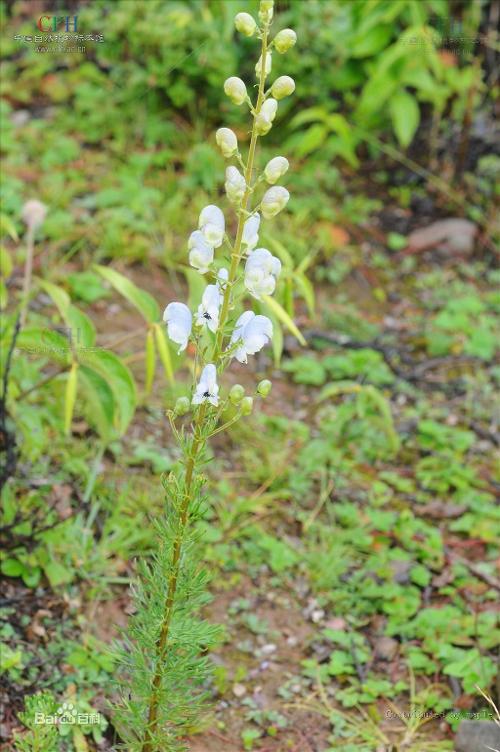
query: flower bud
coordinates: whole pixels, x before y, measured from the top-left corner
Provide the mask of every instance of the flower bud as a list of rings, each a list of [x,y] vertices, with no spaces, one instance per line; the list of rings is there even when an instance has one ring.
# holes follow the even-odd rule
[[[253,409],[253,398],[248,396],[245,396],[241,402],[241,415],[246,416],[251,414]]]
[[[256,129],[258,135],[266,135],[271,128],[277,112],[278,104],[276,100],[272,98],[268,98],[262,105],[260,112],[256,117]]]
[[[262,198],[261,209],[263,216],[267,219],[274,217],[285,207],[290,197],[289,193],[283,186],[274,186],[268,189]]]
[[[32,228],[35,230],[42,225],[47,212],[47,208],[43,203],[36,199],[26,201],[22,208],[21,215],[23,220],[27,226]]]
[[[229,158],[235,154],[238,148],[238,144],[236,135],[230,128],[219,128],[216,133],[216,141],[224,157]]]
[[[285,53],[296,44],[297,36],[294,30],[288,28],[282,30],[278,33],[274,39],[274,47],[280,55]]]
[[[257,387],[257,393],[264,398],[268,396],[271,390],[272,386],[271,380],[265,379],[261,381],[260,381]]]
[[[250,37],[254,34],[257,27],[256,21],[254,19],[251,15],[245,12],[240,12],[235,17],[235,26],[238,31],[243,34]]]
[[[278,100],[290,95],[295,91],[295,83],[292,77],[286,76],[281,76],[277,79],[276,79],[271,88],[271,92],[273,96]]]
[[[226,170],[226,176],[225,189],[229,200],[234,204],[239,204],[243,198],[247,187],[244,177],[235,166],[229,166]]]
[[[274,0],[261,0],[259,10],[259,20],[264,24],[268,24],[272,21],[273,15]]]
[[[267,51],[266,54],[265,60],[264,79],[268,76],[271,71],[272,67],[272,55],[271,51]],[[262,54],[255,66],[255,72],[257,79],[260,79],[262,67]]]
[[[245,390],[243,386],[239,384],[234,384],[229,393],[229,399],[233,405],[238,405],[242,401],[245,396]]]
[[[256,131],[257,135],[262,136],[266,135],[270,131],[272,127],[272,123],[263,113],[259,113],[255,119],[255,123]]]
[[[242,79],[233,76],[227,79],[224,84],[224,91],[234,104],[241,105],[247,99],[247,91],[245,83]]]
[[[174,416],[182,416],[186,414],[190,409],[190,402],[188,398],[184,396],[177,399],[174,409]]]
[[[266,180],[269,184],[274,185],[287,171],[289,167],[289,163],[287,159],[281,156],[277,156],[268,162],[264,170],[264,175]]]

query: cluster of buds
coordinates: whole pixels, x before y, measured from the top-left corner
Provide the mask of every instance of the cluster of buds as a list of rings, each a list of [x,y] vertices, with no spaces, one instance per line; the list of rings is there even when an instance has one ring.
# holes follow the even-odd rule
[[[239,261],[245,260],[243,279],[246,292],[258,300],[274,293],[281,268],[281,261],[265,248],[258,247],[261,218],[271,219],[284,209],[290,197],[285,187],[276,184],[287,172],[289,164],[285,157],[276,156],[267,163],[261,177],[253,182],[253,161],[256,139],[269,133],[277,115],[279,100],[293,93],[296,83],[288,76],[280,76],[265,91],[265,81],[271,73],[273,50],[282,55],[296,44],[296,33],[290,29],[283,29],[268,43],[268,32],[273,16],[273,0],[261,0],[257,22],[249,13],[238,13],[235,19],[235,28],[249,38],[257,33],[263,41],[261,56],[255,67],[259,85],[257,104],[252,104],[244,80],[233,75],[224,82],[224,92],[236,106],[247,104],[253,116],[252,144],[246,166],[241,156],[236,134],[225,126],[216,131],[216,143],[227,160],[235,159],[244,172],[232,163],[226,169],[225,191],[238,216],[237,240],[233,248],[226,234],[224,214],[219,207],[210,204],[201,211],[197,228],[188,240],[189,262],[201,275],[210,274],[213,281],[206,286],[195,314],[182,302],[172,302],[165,308],[164,317],[169,338],[179,346],[178,353],[183,352],[191,339],[200,353],[206,351],[200,347],[200,337],[207,328],[215,337],[214,362],[205,363],[191,398],[191,405],[196,406],[205,403],[218,407],[220,398],[217,378],[224,365],[233,357],[243,364],[272,340],[273,324],[268,317],[246,310],[234,321],[231,332],[227,332],[228,316],[235,306],[233,287],[237,277]],[[252,411],[252,398],[246,397],[243,387],[236,385],[229,392],[229,403],[239,406],[241,416]],[[228,245],[232,262],[229,270],[217,264],[214,253],[224,242]],[[258,185],[263,179],[269,186],[258,203],[249,211],[248,204]],[[173,415],[183,415],[189,408],[188,398],[180,398]],[[264,397],[269,393],[272,383],[265,379],[257,386],[257,394]]]

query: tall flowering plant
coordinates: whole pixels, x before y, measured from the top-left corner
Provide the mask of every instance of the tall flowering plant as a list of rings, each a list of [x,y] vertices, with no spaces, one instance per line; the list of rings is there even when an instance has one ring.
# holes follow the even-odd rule
[[[181,739],[199,720],[206,698],[206,681],[210,666],[204,654],[217,637],[217,628],[200,619],[197,613],[207,600],[206,587],[207,575],[199,565],[195,523],[206,507],[202,469],[209,439],[252,411],[254,399],[238,384],[226,393],[220,384],[222,374],[234,359],[244,364],[270,342],[273,335],[272,320],[249,309],[239,314],[243,300],[273,295],[281,268],[280,260],[258,244],[261,220],[268,221],[284,209],[290,197],[287,189],[277,184],[289,168],[288,160],[280,155],[270,160],[259,174],[255,166],[257,141],[271,130],[281,99],[293,93],[296,84],[289,76],[280,76],[269,86],[273,53],[284,54],[297,42],[294,30],[284,29],[271,40],[270,29],[273,18],[273,0],[261,0],[257,22],[249,13],[238,13],[235,19],[236,30],[247,36],[260,38],[261,48],[255,71],[257,82],[257,97],[253,103],[243,80],[233,75],[225,81],[224,91],[235,105],[248,107],[252,118],[250,145],[245,160],[234,132],[224,126],[217,131],[215,140],[229,164],[226,170],[225,191],[238,219],[234,241],[228,236],[224,212],[216,205],[205,206],[188,241],[189,263],[208,279],[197,310],[192,310],[183,302],[170,302],[163,313],[168,335],[182,353],[191,341],[195,351],[195,378],[190,397],[181,397],[168,415],[175,438],[182,451],[183,461],[164,481],[167,499],[165,517],[157,523],[160,545],[152,564],[140,563],[140,578],[135,590],[136,611],[120,654],[125,678],[115,719],[127,749],[148,752],[186,749]],[[272,386],[266,379],[257,385],[254,395],[266,397]]]

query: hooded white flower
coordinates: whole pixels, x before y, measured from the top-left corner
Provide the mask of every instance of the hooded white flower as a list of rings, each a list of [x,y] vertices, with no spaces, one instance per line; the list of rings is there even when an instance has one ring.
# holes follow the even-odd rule
[[[256,21],[254,19],[251,15],[245,12],[241,12],[236,15],[235,20],[235,26],[237,30],[247,36],[251,36],[254,34],[257,27]]]
[[[224,157],[229,158],[237,152],[238,148],[238,143],[236,135],[231,129],[223,127],[216,131],[216,142],[220,149]]]
[[[285,157],[277,156],[268,162],[264,170],[264,175],[268,184],[275,184],[287,171],[289,167],[289,162]]]
[[[275,36],[274,41],[274,46],[279,54],[284,54],[292,47],[296,44],[297,38],[296,32],[289,28],[287,28],[282,30]]]
[[[167,332],[170,339],[174,342],[180,345],[178,354],[186,349],[191,332],[192,326],[192,315],[190,310],[185,304],[178,302],[172,302],[166,306],[163,316],[163,320],[167,325]]]
[[[196,324],[200,326],[207,326],[214,334],[217,330],[219,319],[219,311],[222,300],[219,284],[212,284],[206,286],[201,302],[198,308],[197,315]]]
[[[271,128],[276,115],[278,104],[276,99],[270,98],[264,102],[259,113],[256,118],[256,128],[258,135],[266,135]]]
[[[271,71],[272,67],[272,52],[268,50],[266,53],[265,62],[264,73],[264,77],[267,77]],[[262,67],[262,54],[255,66],[255,70],[256,78],[260,79]]]
[[[246,220],[244,224],[242,238],[242,244],[246,246],[246,251],[249,252],[255,248],[258,242],[259,238],[258,234],[261,218],[259,213],[255,213]]]
[[[197,405],[207,401],[211,403],[212,405],[217,406],[219,401],[218,395],[219,389],[217,382],[217,376],[215,364],[207,364],[204,368],[201,374],[200,379],[196,387],[192,400],[192,404]]]
[[[188,241],[189,259],[190,264],[202,274],[207,272],[211,263],[213,262],[214,254],[213,246],[209,244],[204,235],[199,229],[190,234],[190,237]]]
[[[210,246],[217,248],[222,244],[225,231],[225,221],[223,213],[216,205],[209,205],[204,208],[200,214],[198,226]]]
[[[233,76],[226,79],[224,86],[224,91],[234,104],[240,105],[247,99],[247,90],[244,81],[238,77]]]
[[[271,93],[278,101],[292,94],[295,90],[295,81],[289,76],[281,76],[275,80],[271,88]]]
[[[262,215],[267,219],[271,218],[278,214],[286,205],[290,197],[289,193],[283,186],[273,186],[267,190],[262,199],[261,206]]]
[[[274,292],[276,284],[276,280],[280,273],[281,269],[281,263],[279,259],[275,257],[265,248],[260,248],[253,251],[246,260],[244,280],[247,289],[255,298],[260,299],[262,295],[270,295]]]
[[[247,355],[259,352],[272,338],[273,332],[272,322],[265,316],[257,315],[252,311],[245,311],[238,319],[231,337],[230,344],[239,343],[232,356],[242,363],[247,363]]]
[[[225,189],[229,200],[235,204],[239,204],[244,196],[246,189],[246,183],[244,177],[235,166],[229,166],[226,170],[226,176]]]

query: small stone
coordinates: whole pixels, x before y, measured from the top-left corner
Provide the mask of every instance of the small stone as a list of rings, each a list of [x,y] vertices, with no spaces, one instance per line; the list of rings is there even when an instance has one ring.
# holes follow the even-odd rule
[[[260,650],[261,655],[270,655],[276,651],[277,647],[275,644],[270,643],[263,645]]]
[[[237,698],[241,698],[242,697],[246,694],[247,690],[245,686],[243,684],[239,683],[235,683],[232,688],[233,693]]]
[[[375,656],[381,660],[389,661],[394,658],[398,650],[399,644],[396,639],[386,636],[381,636],[375,640],[374,647]]]
[[[312,611],[311,616],[311,621],[314,623],[318,623],[322,620],[325,615],[325,611],[322,609],[316,609]]]
[[[408,252],[417,253],[428,250],[435,249],[447,256],[452,256],[456,254],[469,255],[474,251],[474,243],[478,233],[477,225],[468,220],[460,218],[449,218],[432,223],[427,227],[417,229],[408,236]]]
[[[485,750],[500,750],[500,727],[494,721],[479,721],[465,720],[460,723],[455,739],[455,752],[485,752]]]

